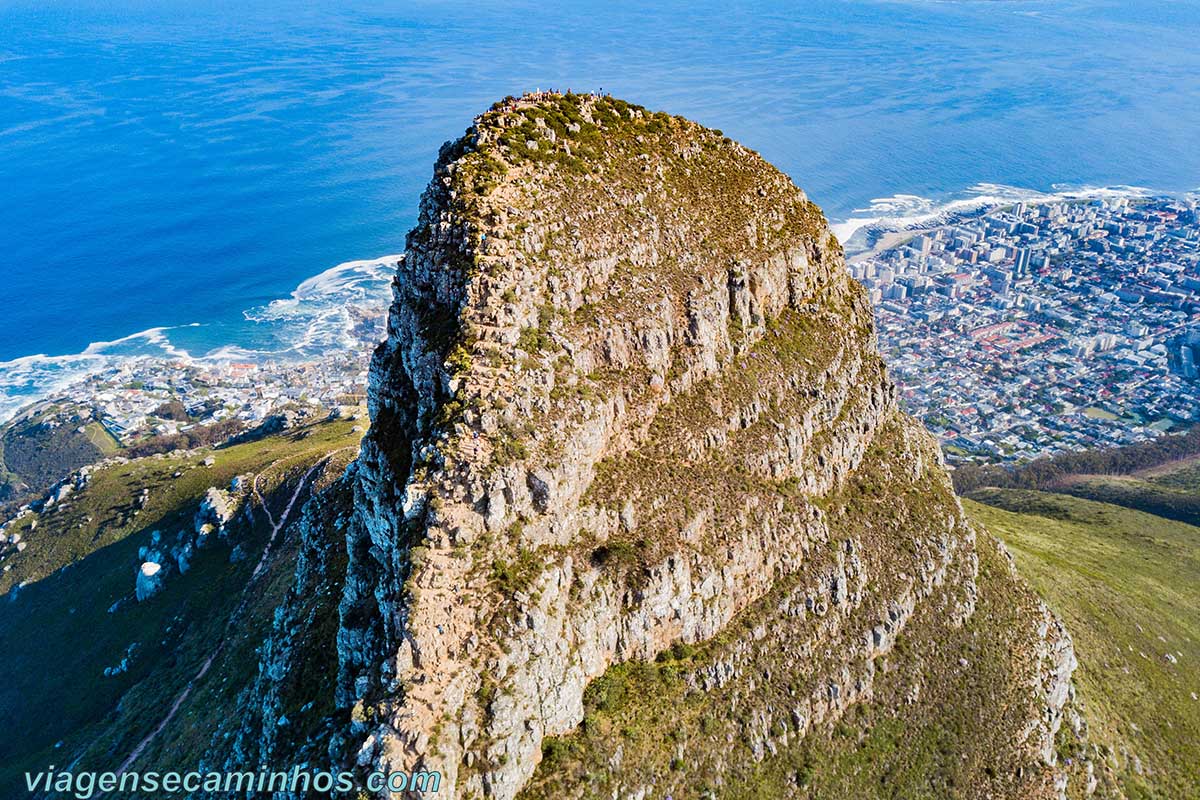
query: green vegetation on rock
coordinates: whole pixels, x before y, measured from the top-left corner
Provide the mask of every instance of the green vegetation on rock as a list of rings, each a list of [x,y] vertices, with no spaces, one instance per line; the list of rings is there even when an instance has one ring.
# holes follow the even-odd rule
[[[878,622],[872,598],[903,596],[904,583],[927,557],[919,545],[924,536],[937,536],[938,511],[951,501],[947,487],[926,473],[915,479],[890,465],[908,461],[895,422],[881,431],[862,466],[823,504],[833,529],[850,540],[823,543],[811,551],[810,575],[832,568],[837,553],[849,549],[862,560],[869,593],[863,607],[816,613],[800,609],[809,593],[799,579],[784,579],[710,641],[675,645],[652,661],[616,664],[586,689],[584,721],[575,733],[543,742],[543,761],[520,797],[527,800],[564,797],[605,798],[652,786],[656,796],[687,798],[974,798],[986,796],[1022,796],[1044,787],[1045,776],[1032,769],[1017,773],[1020,746],[1009,732],[1033,711],[1020,687],[1036,667],[1035,636],[1025,625],[1037,604],[992,540],[980,541],[976,607],[963,626],[947,625],[946,613],[968,601],[957,573],[909,618],[889,650],[872,661],[811,645],[830,629],[869,630]],[[830,691],[853,692],[856,676],[863,695],[849,702],[843,712],[818,720],[813,710]]]

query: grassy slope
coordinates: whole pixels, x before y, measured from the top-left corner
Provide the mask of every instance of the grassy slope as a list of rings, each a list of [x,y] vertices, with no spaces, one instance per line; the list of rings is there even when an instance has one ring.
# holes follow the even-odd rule
[[[115,455],[120,451],[121,445],[103,425],[93,420],[85,426],[84,434],[93,445],[105,456]]]
[[[1185,489],[1200,491],[1200,456],[1180,459],[1157,466],[1148,468],[1135,473],[1139,477],[1156,482],[1162,485]]]
[[[189,771],[198,768],[202,759],[217,742],[223,725],[239,714],[239,697],[257,673],[261,645],[271,630],[273,615],[294,580],[299,541],[295,534],[277,540],[275,555],[248,595],[248,602],[236,619],[229,614],[211,614],[186,644],[190,656],[169,673],[170,681],[144,681],[122,698],[122,724],[103,728],[83,752],[82,763],[111,764],[124,758],[159,720],[184,685],[193,680],[198,666],[210,655],[219,636],[225,640],[223,649],[203,679],[192,683],[192,690],[173,719],[134,763],[132,769]],[[329,656],[337,657],[332,647],[334,632],[327,624],[317,631],[325,672],[306,687],[305,700],[321,701],[333,697],[333,673],[328,670]],[[342,453],[314,480],[313,489],[321,489],[342,472],[352,453]],[[322,606],[336,624],[337,595],[326,594]],[[294,485],[289,480],[286,491],[279,493],[272,507],[278,515]],[[235,605],[246,577],[239,573],[242,582],[227,604]],[[297,521],[302,504],[299,500],[288,520]],[[336,550],[341,541],[333,530],[334,538],[328,545]],[[294,721],[299,715],[296,706],[288,709]],[[298,467],[289,477],[296,478],[302,470]],[[320,690],[309,688],[320,682]],[[323,702],[321,712],[329,711]]]
[[[200,552],[188,574],[171,578],[163,592],[144,603],[128,602],[112,615],[107,610],[115,601],[132,595],[138,551],[155,528],[170,534],[189,524],[200,497],[209,486],[226,484],[236,474],[263,473],[260,488],[278,514],[303,470],[335,450],[342,464],[358,440],[349,421],[335,421],[212,452],[217,462],[211,469],[200,464],[207,452],[181,458],[151,458],[99,470],[90,485],[63,508],[41,516],[35,531],[26,518],[17,526],[30,546],[8,560],[15,568],[4,576],[4,588],[20,580],[32,580],[14,600],[0,599],[0,651],[5,654],[4,679],[0,684],[0,728],[17,733],[0,741],[0,795],[7,796],[25,768],[41,769],[87,750],[78,768],[114,768],[159,719],[220,638],[270,531],[261,512],[254,527],[238,534],[250,556],[232,565],[227,544]],[[257,638],[287,584],[294,544],[285,540],[245,615],[247,622],[211,675],[215,681],[254,670]],[[103,669],[118,664],[133,642],[139,643],[129,673],[105,678]],[[152,490],[146,508],[132,517],[133,500],[144,485]],[[205,724],[196,724],[196,754],[202,752]],[[227,699],[208,694],[211,712]]]
[[[1022,573],[1066,622],[1074,638],[1080,665],[1075,677],[1093,742],[1109,748],[1110,760],[1130,797],[1200,797],[1200,702],[1193,698],[1200,688],[1200,528],[1131,509],[1058,494],[1031,491],[987,489],[972,494],[979,502],[965,501],[969,513],[1010,546]],[[1134,755],[1142,762],[1143,774],[1137,773]]]
[[[125,540],[128,536],[157,529],[168,535],[190,525],[199,499],[210,485],[225,488],[235,475],[259,472],[274,461],[314,461],[316,456],[354,443],[358,436],[350,433],[353,421],[340,420],[218,450],[199,450],[182,457],[150,457],[97,470],[87,490],[45,514],[25,518],[9,526],[8,533],[19,532],[28,545],[25,551],[5,561],[14,568],[0,576],[0,593],[23,581],[36,581],[107,546]],[[141,489],[149,489],[149,498],[144,508],[137,510],[136,500]],[[209,454],[216,460],[211,468],[201,464]],[[265,492],[270,488],[270,481],[260,481],[260,489]]]

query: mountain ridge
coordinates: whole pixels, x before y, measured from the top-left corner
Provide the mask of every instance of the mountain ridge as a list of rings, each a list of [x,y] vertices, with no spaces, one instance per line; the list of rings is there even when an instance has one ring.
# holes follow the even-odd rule
[[[1034,486],[1129,506],[1013,489],[978,489],[960,504],[935,439],[903,412],[876,346],[871,309],[817,207],[783,174],[718,131],[608,97],[546,93],[503,100],[442,149],[394,283],[388,337],[372,358],[367,436],[354,413],[212,448],[112,459],[76,473],[5,528],[4,610],[12,672],[0,711],[28,730],[9,741],[0,783],[14,787],[26,766],[227,772],[329,768],[358,776],[390,770],[437,777],[437,794],[460,798],[549,798],[1149,797],[1185,795],[1197,777],[1178,762],[1195,728],[1193,526],[1164,520],[1193,510],[1198,470],[1180,461],[1120,478],[1071,471],[1126,471],[1190,447],[1192,434],[1124,450],[1061,456],[1016,473],[962,472],[955,480]],[[215,548],[158,552],[217,513],[230,524]],[[152,592],[139,568],[166,555],[168,578]],[[63,704],[58,716],[36,717],[46,700]]]
[[[854,705],[871,702],[872,683],[915,613],[935,661],[937,629],[962,630],[978,604],[977,532],[961,513],[933,439],[902,413],[875,347],[870,303],[843,268],[841,250],[817,207],[785,176],[719,132],[606,97],[545,94],[503,101],[478,118],[465,137],[443,147],[394,284],[388,338],[373,357],[369,395],[372,425],[339,493],[349,511],[311,526],[344,528],[349,558],[338,613],[336,707],[342,710],[328,749],[336,759],[372,768],[438,770],[448,796],[512,798],[530,781],[550,737],[571,733],[584,719],[584,689],[609,669],[709,640],[786,582],[796,593],[773,614],[781,634],[794,628],[795,654],[828,654],[795,675],[793,709],[758,710],[768,726],[783,725],[791,742],[833,725]],[[1005,696],[1020,712],[993,721],[1011,740],[970,778],[1000,795],[1053,796],[1065,777],[1055,769],[1054,737],[1061,722],[1073,660],[1067,632],[1013,575],[1000,581],[1027,601],[997,639],[1011,643]],[[248,702],[264,701],[260,727],[242,726],[238,757],[270,763],[282,756],[270,727],[284,704],[276,679],[295,667],[284,647],[268,646],[273,655]],[[612,772],[618,795],[643,796],[670,776]],[[872,501],[885,509],[878,518],[864,512]]]

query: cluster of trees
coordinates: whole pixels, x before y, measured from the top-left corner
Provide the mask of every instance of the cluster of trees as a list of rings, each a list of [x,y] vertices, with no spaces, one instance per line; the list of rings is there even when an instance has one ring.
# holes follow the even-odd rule
[[[1200,424],[1185,432],[1162,436],[1152,440],[1128,446],[1068,453],[1037,459],[1024,465],[1014,468],[997,465],[964,465],[955,470],[952,476],[956,491],[961,494],[983,487],[1035,489],[1049,488],[1070,475],[1124,475],[1184,458],[1200,455]]]
[[[181,422],[187,422],[191,419],[184,404],[177,398],[172,398],[159,406],[153,411],[153,415],[165,420],[171,420]]]

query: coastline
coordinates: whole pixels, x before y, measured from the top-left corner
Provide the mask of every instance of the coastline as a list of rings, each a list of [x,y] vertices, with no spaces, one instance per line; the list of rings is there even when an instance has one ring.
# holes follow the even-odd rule
[[[909,230],[893,231],[882,234],[876,242],[868,249],[849,255],[846,259],[847,264],[851,264],[868,259],[880,253],[900,245],[917,235],[945,226],[944,225],[933,228],[922,228]]]
[[[1130,199],[1159,197],[1182,198],[1196,195],[1200,188],[1187,192],[1176,192],[1129,185],[1109,185],[1105,186],[1052,184],[1048,191],[981,182],[937,200],[909,194],[900,194],[873,199],[867,207],[855,209],[848,219],[830,224],[832,229],[845,249],[848,261],[868,251],[879,252],[888,248],[878,246],[881,237],[887,237],[891,247],[903,241],[905,237],[959,223],[1022,202],[1032,204],[1126,198]]]
[[[342,262],[301,282],[288,296],[242,312],[247,330],[281,342],[282,347],[266,349],[238,339],[216,343],[197,356],[171,339],[171,332],[206,327],[198,322],[152,328],[105,341],[94,341],[78,353],[61,355],[32,354],[0,363],[0,426],[7,424],[21,408],[53,397],[106,370],[135,365],[141,360],[217,366],[233,362],[311,364],[363,347],[364,354],[374,343],[360,328],[373,316],[382,319],[390,300],[389,287],[399,254]],[[1067,186],[1056,184],[1046,191],[979,182],[939,201],[905,193],[877,199],[830,226],[844,246],[848,265],[858,263],[905,242],[910,237],[994,212],[1019,202],[1038,203],[1126,197],[1133,198],[1178,196],[1135,186]]]
[[[23,408],[59,396],[102,373],[157,368],[165,363],[201,367],[218,367],[235,362],[253,363],[259,366],[289,364],[299,367],[317,364],[362,347],[364,353],[375,343],[373,329],[380,327],[390,300],[389,287],[399,255],[391,254],[376,258],[346,261],[302,281],[288,296],[242,312],[245,335],[234,340],[219,341],[197,354],[171,340],[171,332],[205,328],[202,322],[156,327],[104,341],[94,341],[78,353],[59,355],[31,354],[0,363],[0,427],[9,423]],[[251,338],[279,340],[281,348],[256,347]]]

